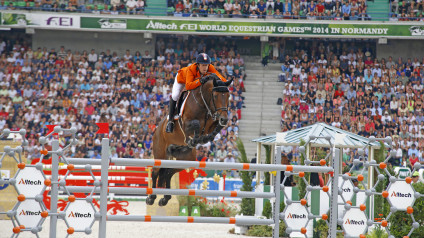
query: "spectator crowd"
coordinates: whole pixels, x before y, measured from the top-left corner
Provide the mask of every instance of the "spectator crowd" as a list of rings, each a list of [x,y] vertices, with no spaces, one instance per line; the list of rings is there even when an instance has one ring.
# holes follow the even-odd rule
[[[147,6],[145,0],[110,0],[98,1],[94,2],[94,0],[71,0],[67,1],[59,0],[36,0],[14,1],[6,1],[2,0],[0,3],[0,10],[19,10],[36,11],[59,12],[79,12],[83,13],[106,14],[114,15],[123,14],[143,14],[144,10]]]
[[[81,158],[100,158],[101,140],[105,135],[96,135],[97,127],[96,123],[109,123],[112,153],[113,157],[138,158],[152,158],[152,136],[160,120],[167,115],[169,99],[175,76],[179,69],[194,63],[198,53],[206,52],[210,55],[217,70],[227,79],[233,78],[234,82],[230,88],[230,105],[228,125],[218,134],[213,142],[198,147],[198,159],[231,162],[238,156],[235,142],[238,135],[238,123],[243,105],[242,97],[244,72],[244,61],[237,52],[236,44],[217,38],[205,40],[194,37],[184,40],[180,38],[161,38],[156,41],[156,52],[126,51],[122,56],[111,50],[100,51],[95,49],[79,52],[62,46],[59,50],[43,48],[32,49],[29,42],[8,39],[0,40],[0,130],[7,128],[13,130],[26,129],[29,142],[28,159],[39,158],[41,147],[38,142],[38,138],[47,134],[47,125],[59,125],[63,128],[77,127],[80,145],[72,148],[70,156]],[[66,137],[61,142],[63,146],[71,137]]]
[[[381,138],[389,136],[393,139],[393,149],[397,152],[395,157],[390,161],[392,165],[412,166],[417,162],[424,164],[424,119],[423,100],[424,78],[424,59],[412,58],[407,59],[390,57],[382,58],[376,57],[375,47],[368,42],[314,41],[288,41],[282,40],[279,44],[280,51],[286,52],[281,56],[271,58],[280,58],[282,71],[278,80],[285,82],[281,100],[282,110],[281,129],[285,131],[320,122],[366,137],[373,136]],[[358,150],[344,149],[343,164],[352,166],[353,160],[359,158]],[[297,151],[286,151],[294,157],[299,156]]]
[[[367,13],[367,4],[366,0],[346,0],[344,1],[334,0],[251,0],[167,0],[168,9],[162,9],[170,15],[181,17],[205,17],[220,18],[224,17],[237,18],[245,18],[290,19],[327,20],[370,20],[370,16]],[[74,12],[117,15],[120,14],[144,14],[144,11],[147,6],[145,0],[106,0],[102,1],[86,0],[73,0],[69,1],[49,0],[28,0],[24,1],[0,1],[0,10],[18,10],[60,12]],[[417,9],[422,5],[417,4]]]
[[[256,19],[260,18],[273,19],[297,19],[320,20],[371,20],[367,13],[367,5],[366,0],[349,0],[344,1],[330,0],[275,0],[184,0],[168,0],[168,6],[174,9],[174,16],[185,17],[219,17],[242,18],[251,18]]]
[[[241,18],[288,19],[327,20],[371,20],[371,16],[367,13],[367,0],[361,0],[262,0],[167,0],[168,9],[162,9],[170,15],[181,17]],[[72,0],[68,1],[56,0],[36,0],[6,1],[2,0],[0,3],[0,10],[18,10],[37,11],[60,12],[75,12],[99,14],[119,15],[126,14],[135,14],[142,15],[147,7],[146,0]],[[390,3],[390,21],[424,21],[422,1],[391,0]],[[381,15],[385,13],[375,13]]]
[[[424,21],[424,18],[422,13],[423,9],[423,5],[422,1],[411,1],[401,0],[403,1],[397,0],[392,0],[391,3],[391,16],[390,20],[393,21]]]

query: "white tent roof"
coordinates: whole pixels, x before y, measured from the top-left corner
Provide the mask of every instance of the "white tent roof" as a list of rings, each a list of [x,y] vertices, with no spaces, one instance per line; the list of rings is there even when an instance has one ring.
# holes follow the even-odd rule
[[[312,125],[311,125],[292,130],[285,132],[277,132],[276,135],[272,135],[259,138],[252,140],[255,142],[265,144],[272,144],[276,143],[282,145],[299,145],[301,140],[305,141],[309,139],[309,136],[313,135],[317,137],[322,137],[331,136],[331,143],[336,144],[336,147],[343,148],[361,148],[368,144],[368,138],[361,136],[355,134],[323,123],[317,123]],[[319,138],[321,139],[316,139],[311,142],[311,146],[330,146],[327,140]],[[370,144],[375,148],[379,148],[380,146],[379,142],[374,142]]]

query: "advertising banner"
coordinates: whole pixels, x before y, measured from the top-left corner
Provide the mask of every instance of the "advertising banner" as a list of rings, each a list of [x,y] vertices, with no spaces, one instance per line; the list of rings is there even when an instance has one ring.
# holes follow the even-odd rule
[[[32,26],[46,28],[52,27],[53,28],[72,28],[79,29],[81,24],[80,21],[80,16],[74,15],[57,14],[35,13],[1,13],[1,21],[2,25],[13,26]]]
[[[205,33],[225,35],[241,35],[245,36],[254,35],[274,35],[272,36],[284,35],[318,37],[382,37],[393,38],[397,37],[410,38],[424,38],[424,24],[420,22],[406,23],[397,22],[394,24],[390,22],[338,21],[332,21],[276,20],[274,21],[258,19],[254,21],[250,19],[204,18],[176,18],[172,17],[156,18],[141,18],[100,15],[94,15],[89,17],[70,14],[63,14],[43,12],[44,13],[33,13],[4,11],[0,14],[2,26],[15,27],[30,26],[44,28],[83,29],[95,29],[109,31],[119,30],[138,31],[144,31],[162,33]]]
[[[294,35],[341,36],[377,36],[381,37],[396,36],[424,36],[424,25],[377,24],[343,23],[337,22],[329,24],[284,22],[248,21],[227,21],[223,20],[219,21],[202,21],[190,19],[191,20],[171,19],[135,19],[111,18],[81,17],[81,28],[93,28],[102,29],[109,28],[133,30],[145,31],[170,32],[215,33],[232,34],[261,34]]]

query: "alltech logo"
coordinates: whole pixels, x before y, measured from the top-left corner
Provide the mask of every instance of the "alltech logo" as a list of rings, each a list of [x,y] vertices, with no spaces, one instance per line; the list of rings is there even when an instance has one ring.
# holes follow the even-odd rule
[[[365,225],[365,221],[361,220],[357,220],[347,219],[345,223],[345,225]]]
[[[343,188],[342,190],[344,191],[342,192],[349,193],[351,192],[351,189],[349,188]]]
[[[22,177],[18,184],[27,185],[42,185],[42,184],[41,180],[36,180],[24,179]]]
[[[295,214],[289,213],[287,217],[287,219],[305,219],[306,217],[306,215],[304,214],[298,215],[300,214]]]
[[[68,216],[68,218],[91,218],[92,215],[89,213],[83,213],[75,212],[75,214],[72,210]]]
[[[40,216],[41,212],[42,211],[31,211],[22,209],[20,213],[19,212],[19,216]]]
[[[397,192],[393,191],[390,196],[393,197],[400,197],[411,198],[412,196],[412,194],[410,193],[405,193]]]

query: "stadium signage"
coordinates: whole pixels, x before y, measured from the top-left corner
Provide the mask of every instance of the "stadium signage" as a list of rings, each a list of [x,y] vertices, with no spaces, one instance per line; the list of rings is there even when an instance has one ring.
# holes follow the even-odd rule
[[[294,21],[287,22],[257,21],[245,21],[223,20],[218,21],[212,20],[207,21],[178,19],[139,19],[127,18],[127,30],[136,31],[142,31],[165,32],[173,33],[177,32],[186,33],[200,33],[246,35],[266,34],[269,35],[289,35],[332,36],[356,36],[360,37],[364,36],[383,37],[411,37],[424,36],[424,26],[385,23],[367,24],[360,22],[330,23],[303,22],[298,23]],[[95,22],[99,19],[82,17],[81,22],[81,28],[94,28],[92,22]]]
[[[391,205],[391,206],[395,207],[399,210],[405,211],[406,210],[408,206],[413,206],[415,199],[414,194],[415,192],[412,186],[404,181],[397,181],[393,183],[392,182],[388,190],[389,196],[387,197],[388,201]]]
[[[365,234],[367,229],[367,218],[364,212],[360,210],[360,209],[356,207],[357,208],[352,208],[346,211],[343,216],[343,221],[342,226],[345,233],[346,237],[358,237],[362,234]]]
[[[47,14],[43,13],[4,13],[4,11],[1,15],[1,23],[2,25],[22,27],[30,26],[36,28],[38,27],[43,28],[80,28],[80,16],[76,15]]]
[[[72,28],[100,30],[103,31],[125,31],[169,33],[191,34],[195,33],[202,34],[233,35],[253,36],[256,35],[271,35],[276,36],[281,35],[319,37],[329,37],[333,36],[350,38],[351,37],[365,37],[406,38],[424,38],[424,23],[418,22],[398,22],[394,23],[390,22],[354,21],[327,21],[287,20],[265,20],[259,19],[255,21],[251,19],[235,19],[219,18],[219,20],[214,18],[187,18],[165,17],[160,18],[152,17],[145,17],[145,18],[126,16],[112,16],[102,15],[101,17],[72,14],[31,13],[25,12],[9,11],[5,10],[0,12],[1,18],[1,25],[9,27],[25,27],[30,26],[34,28],[49,28],[68,29]]]
[[[284,212],[284,217],[285,217],[284,221],[286,225],[291,227],[294,229],[299,229],[299,230],[303,227],[305,227],[308,221],[308,212],[305,206],[304,206],[299,203],[293,203],[289,205],[288,204]]]
[[[80,200],[78,199],[73,202],[69,204],[66,210],[65,214],[65,220],[68,222],[69,226],[73,227],[77,230],[83,230],[88,227],[93,223],[95,219],[94,214],[95,216],[95,212],[93,204],[88,202],[84,199],[85,200]]]
[[[20,224],[25,226],[27,228],[35,227],[41,219],[42,218],[40,215],[42,211],[42,209],[40,205],[40,203],[36,202],[35,199],[27,199],[24,201],[19,203],[16,209],[17,212],[16,217]]]

